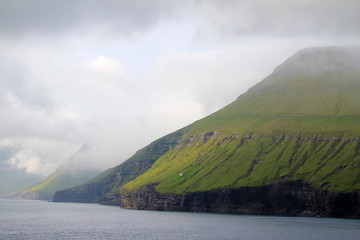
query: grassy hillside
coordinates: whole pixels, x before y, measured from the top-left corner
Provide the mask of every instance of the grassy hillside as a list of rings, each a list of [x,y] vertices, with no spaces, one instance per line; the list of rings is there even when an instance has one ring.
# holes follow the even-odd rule
[[[268,77],[252,88],[246,93],[240,96],[236,101],[217,112],[218,115],[225,114],[254,113],[269,114],[289,114],[323,116],[360,116],[360,86],[359,82],[360,78],[360,52],[359,48],[352,47],[346,48],[334,48],[323,48],[307,49],[303,50],[291,57],[281,65]]]
[[[208,117],[193,124],[190,129],[181,139],[178,145],[161,156],[150,170],[125,185],[122,189],[113,190],[131,192],[152,183],[158,184],[156,189],[161,193],[179,193],[201,191],[223,188],[235,188],[247,186],[263,186],[282,179],[291,180],[301,179],[320,189],[324,189],[334,192],[360,191],[360,48],[319,48],[303,50],[291,57],[267,78],[239,97],[236,101]]]
[[[148,184],[159,183],[157,190],[162,193],[178,193],[209,190],[219,188],[234,188],[246,186],[259,186],[268,184],[280,178],[292,180],[302,179],[318,187],[333,191],[349,191],[360,190],[360,122],[360,118],[343,118],[284,116],[211,116],[194,124],[188,133],[182,139],[179,145],[162,156],[149,171],[124,186],[127,191],[131,191]]]

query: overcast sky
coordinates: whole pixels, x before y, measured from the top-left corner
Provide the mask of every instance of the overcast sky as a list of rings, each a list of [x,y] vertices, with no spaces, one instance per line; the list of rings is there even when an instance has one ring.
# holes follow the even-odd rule
[[[0,149],[11,149],[12,154],[5,160],[9,167],[23,169],[30,173],[48,174],[75,153],[84,143],[90,150],[83,157],[91,165],[107,168],[123,162],[137,150],[164,135],[185,126],[213,112],[235,100],[239,95],[271,73],[273,69],[291,55],[304,47],[338,45],[360,45],[360,0],[293,0],[220,0],[216,1],[186,0],[112,0],[0,0]]]

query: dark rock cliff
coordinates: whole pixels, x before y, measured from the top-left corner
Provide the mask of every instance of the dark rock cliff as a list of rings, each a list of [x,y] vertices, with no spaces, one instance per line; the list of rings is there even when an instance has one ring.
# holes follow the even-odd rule
[[[104,194],[104,184],[99,183],[101,184],[86,184],[68,189],[57,191],[54,196],[53,201],[56,202],[68,202],[89,203],[99,203]]]
[[[280,181],[269,185],[256,187],[244,187],[236,189],[219,189],[211,191],[197,192],[193,192],[181,194],[162,194],[156,191],[156,184],[149,185],[133,193],[122,193],[120,207],[133,209],[146,210],[184,211],[201,212],[234,213],[259,214],[302,215],[317,216],[347,217],[354,218],[360,218],[360,192],[333,194],[325,190],[314,189],[310,184],[300,181]]]

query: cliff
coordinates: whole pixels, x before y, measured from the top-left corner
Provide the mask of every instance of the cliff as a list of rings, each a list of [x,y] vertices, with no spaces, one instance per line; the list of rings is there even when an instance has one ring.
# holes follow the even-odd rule
[[[126,208],[145,210],[176,211],[205,212],[255,214],[300,215],[360,218],[360,192],[355,192],[335,194],[329,192],[325,190],[316,189],[309,184],[300,180],[294,181],[287,181],[283,179],[268,185],[256,187],[243,187],[235,189],[217,189],[209,191],[195,192],[187,192],[180,194],[159,193],[156,189],[156,184],[147,185],[133,193],[128,193],[124,192],[121,197],[122,200],[120,206]]]

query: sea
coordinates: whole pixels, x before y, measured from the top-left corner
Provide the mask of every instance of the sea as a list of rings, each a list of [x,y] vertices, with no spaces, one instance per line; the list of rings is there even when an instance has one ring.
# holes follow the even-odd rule
[[[360,220],[354,219],[307,217],[248,215],[222,214],[175,212],[145,211],[122,209],[118,207],[93,204],[65,203],[58,203],[42,201],[18,200],[0,200],[0,239],[78,239],[132,239],[149,240],[194,239],[198,240],[205,239],[244,239],[248,240],[263,239],[280,240],[284,239],[299,240],[307,239],[318,240],[330,240],[335,239],[360,240]]]

